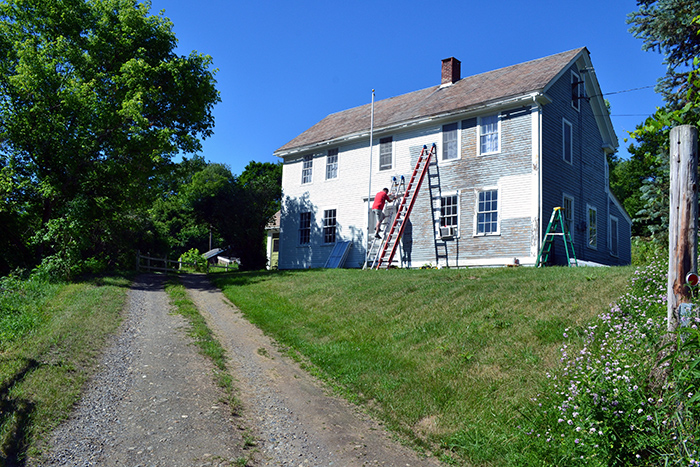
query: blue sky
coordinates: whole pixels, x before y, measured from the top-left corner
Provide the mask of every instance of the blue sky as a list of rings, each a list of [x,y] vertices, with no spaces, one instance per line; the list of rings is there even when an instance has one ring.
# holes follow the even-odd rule
[[[453,56],[461,61],[463,77],[584,46],[588,48],[603,92],[611,103],[613,123],[620,142],[620,154],[626,157],[626,135],[663,103],[652,87],[665,71],[660,53],[642,51],[642,41],[628,33],[627,14],[637,9],[635,0],[554,0],[429,1],[407,0],[400,1],[224,0],[152,0],[152,14],[161,12],[173,21],[179,54],[200,53],[212,55],[222,102],[215,107],[216,133],[205,141],[202,154],[208,161],[226,164],[238,175],[249,161],[276,162],[274,151],[329,114],[368,103],[374,88],[378,100],[440,84],[441,59]]]

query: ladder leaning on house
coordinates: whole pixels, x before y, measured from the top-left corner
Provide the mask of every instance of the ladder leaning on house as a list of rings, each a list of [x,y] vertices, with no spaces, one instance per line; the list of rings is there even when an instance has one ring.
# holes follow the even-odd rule
[[[564,215],[562,207],[555,207],[550,218],[540,251],[537,258],[536,267],[544,266],[548,262],[553,243],[555,237],[560,236],[562,237],[567,258],[567,265],[571,266],[573,261],[573,266],[578,266],[573,244]],[[561,232],[556,232],[557,226],[561,227]]]
[[[383,243],[384,239],[375,235],[369,235],[365,261],[363,269],[371,268],[373,263],[377,256]],[[402,174],[399,181],[395,175],[391,179],[389,195],[395,200],[393,204],[397,206],[399,195],[403,195],[405,188],[405,179]],[[394,210],[391,216],[385,216],[382,220],[380,227],[380,230],[386,232],[389,224],[393,219]],[[371,215],[373,211],[370,211],[370,219],[369,224],[371,228],[373,218]],[[369,201],[371,204],[372,200]]]
[[[372,269],[388,268],[392,263],[394,256],[396,252],[407,221],[415,204],[416,198],[429,167],[431,160],[435,155],[437,145],[433,144],[430,150],[424,145],[419,156],[412,174],[409,180],[394,217],[390,228],[385,230],[385,236],[377,254],[372,264]]]

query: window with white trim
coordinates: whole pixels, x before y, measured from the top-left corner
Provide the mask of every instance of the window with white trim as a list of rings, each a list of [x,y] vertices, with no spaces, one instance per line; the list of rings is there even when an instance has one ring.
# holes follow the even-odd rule
[[[442,160],[452,160],[458,158],[458,130],[459,124],[456,122],[448,125],[443,125],[442,130],[443,137]]]
[[[324,210],[323,225],[324,243],[336,243],[336,228],[337,224],[336,217],[336,209],[331,209],[327,210]]]
[[[393,138],[391,137],[380,138],[380,147],[379,166],[379,170],[388,170],[392,168],[393,156]]]
[[[499,233],[498,224],[498,190],[486,190],[484,191],[478,192],[478,198],[476,216],[476,235],[490,235]]]
[[[500,127],[499,114],[481,117],[480,118],[479,130],[480,140],[480,154],[498,153],[500,149]]]
[[[337,178],[338,174],[338,148],[328,150],[326,160],[326,179],[333,179]]]
[[[563,218],[568,232],[572,241],[573,241],[574,237],[574,197],[564,194],[563,197],[563,201],[562,205],[563,209]]]
[[[597,249],[598,245],[597,216],[597,209],[594,207],[589,205],[587,206],[588,216],[587,242],[589,248]]]
[[[579,75],[575,72],[571,70],[571,106],[577,110],[580,110],[580,101],[582,97],[581,87],[583,84]]]
[[[311,183],[312,179],[313,155],[307,155],[303,157],[302,174],[302,184],[306,184]]]
[[[570,164],[574,163],[573,162],[573,127],[571,123],[565,119],[562,119],[562,148],[563,160]]]
[[[618,218],[614,216],[610,216],[610,226],[609,230],[610,242],[609,241],[610,247],[610,254],[617,257],[619,254],[618,248],[619,248],[618,243],[619,239],[618,234]]]
[[[310,243],[311,223],[311,212],[300,212],[299,235],[299,245],[306,245]]]
[[[458,225],[458,197],[456,193],[455,195],[442,196],[441,200],[440,223],[440,227],[452,227],[456,228]]]

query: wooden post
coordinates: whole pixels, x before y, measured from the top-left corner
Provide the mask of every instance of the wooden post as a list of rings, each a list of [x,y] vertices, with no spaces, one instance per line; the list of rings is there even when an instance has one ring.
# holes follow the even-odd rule
[[[679,322],[678,309],[681,303],[691,303],[691,290],[686,284],[686,275],[690,272],[697,272],[698,183],[698,157],[697,153],[698,131],[694,126],[684,125],[670,129],[670,194],[669,239],[668,300],[667,311],[668,331],[673,332],[677,329]]]

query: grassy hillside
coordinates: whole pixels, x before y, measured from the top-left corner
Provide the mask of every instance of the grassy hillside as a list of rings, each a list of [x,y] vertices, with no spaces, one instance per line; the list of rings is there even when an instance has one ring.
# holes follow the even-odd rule
[[[360,271],[356,270],[319,270],[221,274],[216,276],[217,283],[246,316],[281,344],[302,355],[324,377],[352,399],[368,405],[387,425],[412,439],[425,449],[433,451],[448,463],[474,465],[503,465],[509,461],[517,464],[519,409],[542,388],[545,371],[557,364],[565,330],[572,336],[585,334],[586,324],[622,295],[633,268],[514,268],[506,269]]]

